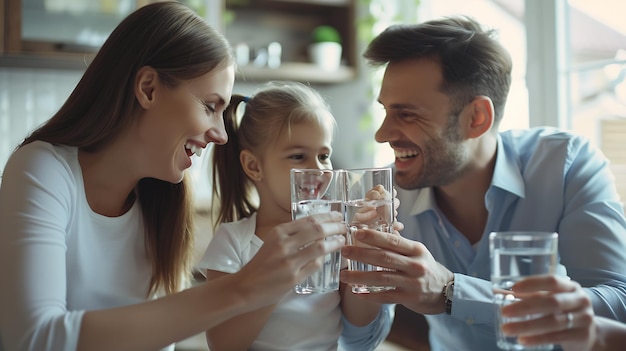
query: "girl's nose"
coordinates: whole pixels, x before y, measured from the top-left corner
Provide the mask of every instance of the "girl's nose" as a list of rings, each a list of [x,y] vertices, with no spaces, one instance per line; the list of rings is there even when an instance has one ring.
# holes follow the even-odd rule
[[[320,161],[316,159],[317,160],[313,160],[306,162],[303,166],[304,168],[311,169],[322,169],[324,168]]]

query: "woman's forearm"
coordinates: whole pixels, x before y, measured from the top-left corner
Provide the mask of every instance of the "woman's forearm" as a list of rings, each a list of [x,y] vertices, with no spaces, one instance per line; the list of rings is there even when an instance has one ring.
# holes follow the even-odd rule
[[[155,300],[130,306],[104,310],[85,312],[82,322],[78,346],[78,350],[96,351],[101,350],[156,350],[209,329],[222,322],[246,311],[251,305],[236,286],[237,282],[226,277],[184,291]]]
[[[341,288],[340,292],[341,296],[341,307],[343,316],[352,324],[356,326],[364,326],[369,324],[376,318],[379,313],[381,306],[379,303],[370,302],[357,296],[359,295],[351,293],[351,286],[347,284],[341,283]]]
[[[216,351],[234,351],[239,350],[243,351],[248,350],[263,328],[266,324],[276,305],[274,304],[234,317],[225,321],[206,331],[207,342],[211,350]],[[207,270],[206,277],[209,282],[222,277],[230,275],[230,274],[211,270]]]

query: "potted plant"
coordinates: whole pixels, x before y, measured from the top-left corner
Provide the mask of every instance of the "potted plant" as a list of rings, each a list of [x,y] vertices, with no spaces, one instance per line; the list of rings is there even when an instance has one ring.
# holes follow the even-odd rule
[[[338,31],[334,27],[327,25],[320,25],[313,30],[311,38],[311,43],[309,47],[309,52],[312,62],[314,63],[324,70],[336,70],[340,67],[342,50],[341,37]]]

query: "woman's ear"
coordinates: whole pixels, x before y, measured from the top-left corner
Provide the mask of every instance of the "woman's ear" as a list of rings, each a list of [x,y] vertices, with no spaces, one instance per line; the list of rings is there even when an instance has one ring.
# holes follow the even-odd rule
[[[467,128],[467,138],[477,138],[491,130],[494,123],[494,109],[493,104],[490,98],[486,96],[476,96],[468,106],[470,109],[467,114],[468,119],[466,124]]]
[[[243,169],[246,174],[251,180],[255,182],[263,180],[263,175],[260,163],[256,155],[248,150],[242,150],[240,153],[240,161]]]
[[[144,66],[138,71],[136,75],[135,86],[135,95],[139,103],[144,109],[148,109],[153,104],[154,100],[155,90],[158,79],[158,75],[156,71],[153,67],[148,66]]]

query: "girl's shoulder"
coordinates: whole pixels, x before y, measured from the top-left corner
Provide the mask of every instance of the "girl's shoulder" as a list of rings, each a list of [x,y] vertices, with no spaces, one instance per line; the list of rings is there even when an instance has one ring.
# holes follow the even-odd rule
[[[255,234],[256,222],[256,213],[253,213],[250,217],[244,218],[234,222],[228,222],[220,224],[215,232],[215,236],[223,236],[223,235],[236,238],[239,242],[246,242],[252,240]]]

